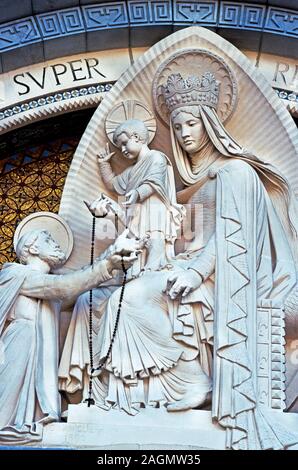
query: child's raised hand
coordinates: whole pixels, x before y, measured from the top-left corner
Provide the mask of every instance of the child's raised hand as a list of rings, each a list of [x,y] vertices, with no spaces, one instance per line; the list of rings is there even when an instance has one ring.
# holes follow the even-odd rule
[[[97,154],[99,163],[106,162],[108,162],[115,154],[115,152],[111,152],[108,143],[106,143],[106,147],[100,151],[98,155]]]

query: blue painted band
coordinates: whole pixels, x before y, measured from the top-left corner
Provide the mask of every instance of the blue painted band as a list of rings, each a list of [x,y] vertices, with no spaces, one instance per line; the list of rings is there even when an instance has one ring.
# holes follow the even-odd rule
[[[113,2],[100,2],[96,4],[65,9],[39,14],[0,25],[0,52],[14,49],[34,43],[77,34],[100,30],[109,30],[118,28],[171,25],[195,25],[257,31],[290,37],[298,38],[298,11],[274,7],[266,5],[212,0],[208,1],[156,0],[129,0]]]

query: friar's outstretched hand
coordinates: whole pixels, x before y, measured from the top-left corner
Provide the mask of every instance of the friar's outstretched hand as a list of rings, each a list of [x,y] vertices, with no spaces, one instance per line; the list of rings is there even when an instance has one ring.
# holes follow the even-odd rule
[[[133,252],[136,252],[137,254],[141,253],[144,248],[148,245],[149,237],[150,236],[146,236],[140,239],[138,238],[128,238],[129,233],[130,233],[129,229],[125,229],[122,233],[116,240],[114,246],[117,253],[121,255],[126,256]]]
[[[122,259],[126,270],[127,269],[132,266],[133,262],[137,259],[137,257],[148,244],[149,237],[144,237],[141,239],[132,238],[128,238],[129,232],[127,228],[117,239],[114,244],[110,255],[107,259],[108,265],[108,270],[118,269],[119,270],[123,268],[122,263]]]

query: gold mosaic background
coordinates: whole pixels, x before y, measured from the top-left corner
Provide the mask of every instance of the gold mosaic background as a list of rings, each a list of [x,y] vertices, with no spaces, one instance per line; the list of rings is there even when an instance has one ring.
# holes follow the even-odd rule
[[[23,218],[32,213],[38,211],[45,211],[58,212],[61,198],[66,176],[78,141],[74,139],[64,140],[58,140],[51,143],[48,147],[42,146],[36,147],[21,153],[0,161],[0,266],[6,262],[10,262],[15,260],[15,254],[13,248],[13,235],[16,227]]]

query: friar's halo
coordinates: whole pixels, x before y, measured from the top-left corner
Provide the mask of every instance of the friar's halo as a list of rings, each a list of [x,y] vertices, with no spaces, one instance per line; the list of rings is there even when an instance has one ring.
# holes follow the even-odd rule
[[[62,250],[65,254],[66,259],[68,259],[73,249],[73,235],[69,226],[62,217],[54,213],[48,212],[37,212],[29,215],[22,220],[17,227],[14,236],[14,249],[16,249],[18,242],[23,235],[33,230],[48,231],[56,242],[57,242]]]

